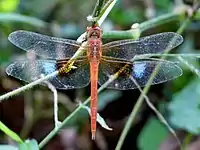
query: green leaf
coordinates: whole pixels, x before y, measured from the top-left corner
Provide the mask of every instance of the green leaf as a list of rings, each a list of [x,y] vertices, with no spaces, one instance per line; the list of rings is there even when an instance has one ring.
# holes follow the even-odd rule
[[[0,121],[0,130],[1,130],[11,138],[14,140],[19,143],[23,143],[23,141],[16,133],[11,130]]]
[[[38,142],[34,139],[30,140],[26,140],[26,142],[28,146],[29,150],[39,150],[39,147]]]
[[[108,130],[112,130],[112,128],[111,128],[106,124],[105,120],[101,117],[99,113],[97,113],[97,120],[96,120],[104,129]],[[91,116],[91,109],[87,106],[82,105],[81,103],[79,104],[83,106],[81,107],[88,111],[88,112]]]
[[[39,146],[36,140],[34,139],[30,140],[27,140],[23,143],[19,145],[19,150],[39,150]]]
[[[143,129],[139,136],[138,141],[138,145],[140,150],[155,150],[159,149],[159,146],[163,140],[167,137],[168,133],[167,127],[166,129],[165,126],[161,124],[159,120],[158,120],[153,117],[149,119],[149,120]]]
[[[18,148],[11,145],[0,145],[0,150],[18,150]]]
[[[20,144],[19,145],[19,150],[28,150],[27,142],[26,144],[25,142]]]
[[[172,101],[170,102],[168,107],[171,115],[170,114],[169,120],[171,124],[178,128],[184,129],[194,134],[199,134],[200,132],[200,111],[199,107],[200,101],[200,79],[196,78],[197,79],[192,80],[183,90],[177,93],[172,97]]]
[[[16,10],[17,7],[19,3],[19,0],[1,0],[0,3],[0,11],[6,12],[10,12]]]

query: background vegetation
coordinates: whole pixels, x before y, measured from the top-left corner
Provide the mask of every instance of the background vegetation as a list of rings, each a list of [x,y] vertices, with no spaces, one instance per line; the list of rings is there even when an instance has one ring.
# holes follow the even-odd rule
[[[140,23],[141,36],[168,31],[176,32],[178,30],[184,38],[184,43],[170,53],[180,53],[196,54],[191,57],[183,57],[183,59],[175,57],[170,58],[170,60],[179,62],[184,72],[182,76],[175,80],[163,84],[152,86],[147,95],[151,101],[162,114],[176,132],[179,139],[184,147],[190,150],[200,149],[199,139],[200,119],[200,94],[199,65],[198,54],[200,46],[200,40],[199,36],[200,32],[200,11],[198,11],[198,1],[192,0],[133,0],[118,0],[116,4],[102,25],[102,29],[106,33],[112,30],[130,30],[132,23]],[[26,59],[27,55],[24,51],[17,48],[7,41],[7,37],[11,32],[22,29],[58,37],[77,39],[86,29],[89,24],[86,18],[88,15],[92,14],[96,1],[88,0],[0,0],[0,94],[2,95],[19,87],[26,84],[6,75],[5,69],[13,60]],[[118,91],[110,90],[105,90],[99,94],[99,112],[113,131],[107,131],[98,125],[96,141],[91,141],[89,116],[86,111],[81,111],[70,120],[67,124],[43,149],[51,150],[52,149],[75,149],[87,150],[91,149],[110,150],[115,149],[120,135],[129,116],[140,94],[139,90]],[[0,103],[0,120],[8,127],[19,135],[23,139],[35,139],[40,143],[54,127],[53,118],[53,94],[49,89],[43,86],[36,86],[36,87]],[[156,116],[154,112],[144,103],[139,110],[121,149],[160,150],[175,150],[180,149],[178,142],[175,138]],[[59,105],[59,121],[65,119],[77,107],[76,100],[85,100],[90,94],[90,86],[82,89],[59,91],[58,97]],[[15,144],[12,140],[2,132],[0,132],[0,143],[5,144]],[[104,42],[108,41],[105,34]]]

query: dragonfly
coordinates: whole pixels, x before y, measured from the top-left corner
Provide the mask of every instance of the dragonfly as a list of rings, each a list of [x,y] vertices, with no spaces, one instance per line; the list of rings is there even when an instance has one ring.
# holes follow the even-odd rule
[[[160,68],[153,80],[152,84],[158,84],[177,78],[182,74],[182,70],[176,63],[159,59],[150,59],[150,58],[132,61],[131,60],[137,56],[142,56],[146,54],[162,54],[167,49],[173,49],[183,42],[182,36],[173,32],[166,32],[155,34],[140,38],[136,40],[130,39],[114,41],[103,44],[102,41],[103,30],[98,26],[92,26],[87,28],[86,33],[86,39],[87,43],[83,48],[82,44],[74,40],[54,37],[28,31],[21,30],[12,32],[8,37],[9,41],[19,48],[20,48],[28,52],[30,51],[41,57],[41,59],[16,61],[9,65],[6,69],[7,74],[24,81],[29,82],[35,81],[41,77],[41,75],[48,75],[59,70],[59,74],[51,77],[48,81],[58,89],[69,89],[82,88],[88,86],[90,82],[91,90],[90,104],[91,128],[92,139],[95,139],[96,127],[98,96],[98,84],[102,85],[108,81],[114,74],[118,74],[117,78],[116,78],[106,86],[110,89],[123,90],[137,89],[139,85],[141,87],[146,85],[151,75],[158,64]],[[80,47],[83,53],[74,60],[73,65],[74,67],[68,72],[64,69],[70,60]]]

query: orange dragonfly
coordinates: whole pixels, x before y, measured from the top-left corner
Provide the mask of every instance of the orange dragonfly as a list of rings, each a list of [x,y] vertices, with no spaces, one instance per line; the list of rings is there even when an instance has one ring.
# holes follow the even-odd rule
[[[6,70],[7,74],[27,82],[31,82],[40,78],[42,74],[47,75],[59,70],[59,74],[47,80],[50,82],[58,89],[68,89],[81,88],[87,86],[91,81],[91,100],[90,104],[91,112],[91,127],[92,139],[95,139],[96,128],[98,92],[97,94],[98,83],[102,85],[109,80],[111,76],[118,72],[118,77],[107,86],[107,88],[122,90],[134,89],[138,87],[132,79],[136,81],[139,86],[145,86],[149,78],[157,65],[159,64],[160,68],[152,83],[153,84],[159,84],[175,78],[182,74],[182,69],[174,63],[169,61],[148,59],[138,60],[132,62],[131,59],[138,55],[162,53],[167,48],[173,49],[184,41],[181,35],[171,32],[161,33],[152,35],[135,40],[130,39],[111,42],[102,45],[102,30],[97,26],[87,27],[87,45],[83,48],[83,52],[74,62],[75,69],[72,69],[67,73],[62,69],[70,59],[81,46],[81,44],[74,40],[52,37],[22,30],[16,31],[10,34],[8,38],[14,45],[26,51],[31,51],[40,56],[46,59],[39,59],[32,61],[28,60],[15,62],[8,66]]]

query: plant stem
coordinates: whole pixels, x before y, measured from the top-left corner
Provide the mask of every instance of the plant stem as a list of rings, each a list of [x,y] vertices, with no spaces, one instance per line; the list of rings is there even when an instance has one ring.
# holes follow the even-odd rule
[[[149,29],[154,28],[160,25],[165,24],[169,22],[176,21],[180,21],[184,19],[185,18],[184,15],[185,17],[184,13],[185,13],[183,10],[182,12],[176,13],[170,13],[159,16],[155,18],[142,23],[141,23],[139,27],[140,27],[141,32],[145,31]]]
[[[108,15],[114,6],[116,4],[117,0],[109,0],[104,6],[101,11],[98,17],[97,18],[97,22],[100,27],[101,25]]]
[[[139,31],[141,33],[152,28],[154,28],[160,25],[166,24],[166,23],[174,21],[181,21],[179,22],[185,21],[186,18],[187,20],[185,13],[186,10],[185,10],[174,13],[170,13],[162,15],[150,20],[144,22],[140,24],[139,23],[139,28],[138,30],[132,29],[124,31],[113,31],[105,32],[104,31],[102,39],[136,39],[138,35]],[[194,19],[200,19],[200,10],[195,13]]]
[[[39,79],[28,84],[13,91],[7,93],[1,96],[0,97],[0,102],[7,99],[11,97],[27,90],[37,85],[42,83],[42,82],[47,80],[52,77],[58,75],[58,71],[56,71],[46,76]]]
[[[19,14],[13,13],[0,13],[0,22],[7,22],[5,21],[9,22],[13,21],[25,23],[32,25],[38,28],[46,28],[48,25],[48,23],[41,20],[37,18],[32,17]]]
[[[116,31],[104,32],[103,35],[103,39],[113,39],[111,40],[115,39],[113,40],[128,39],[138,39],[140,35],[140,29],[138,28],[134,29],[132,29],[124,31]]]
[[[59,128],[56,128],[53,130],[40,142],[39,146],[40,150],[42,148],[55,136],[60,130],[61,129],[67,124],[69,120],[73,118],[82,108],[82,106],[87,105],[89,103],[90,99],[90,96],[89,98],[85,100],[83,104],[78,106],[69,116],[64,119],[64,121],[60,124],[61,125],[57,127]],[[108,84],[111,84],[109,83],[113,81],[109,80],[107,82],[98,89],[98,93],[102,91],[106,88]]]
[[[40,149],[44,147],[44,145],[46,145],[57,133],[58,131],[59,133],[60,129],[62,129],[73,116],[74,118],[74,115],[80,111],[82,107],[80,106],[82,105],[78,106],[78,108],[77,108],[63,121],[58,127],[53,130],[40,142],[39,147]],[[89,99],[86,99],[88,100],[84,101],[88,103],[89,101]]]
[[[98,17],[100,13],[104,3],[104,0],[97,0],[94,10],[92,16],[93,18]],[[95,24],[96,24],[96,22],[96,21],[92,23]]]

